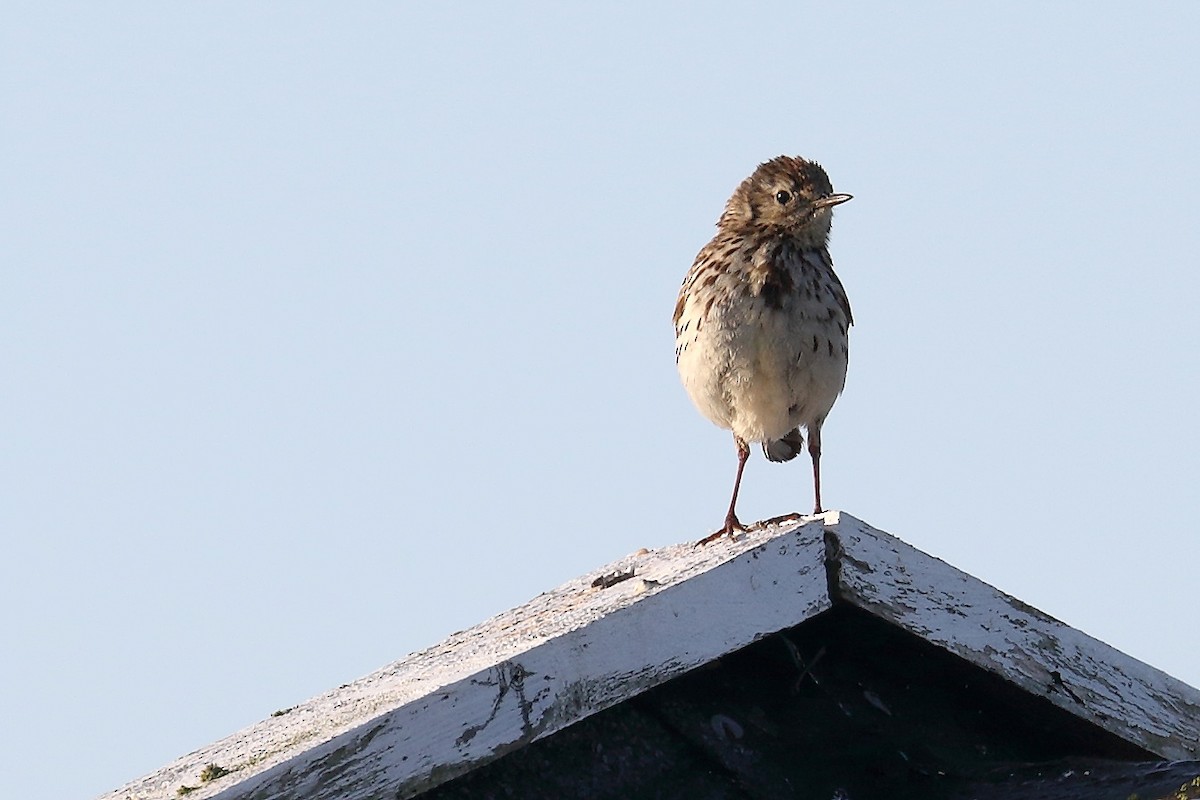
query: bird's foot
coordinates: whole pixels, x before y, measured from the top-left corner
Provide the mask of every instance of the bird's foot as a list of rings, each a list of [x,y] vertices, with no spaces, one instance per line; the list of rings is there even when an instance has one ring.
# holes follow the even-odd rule
[[[727,535],[733,537],[740,532],[746,532],[748,529],[744,526],[731,511],[727,516],[723,527],[715,532],[696,542],[695,546],[703,546],[722,537]]]
[[[787,514],[781,515],[760,521],[752,524],[750,529],[759,529],[774,525],[779,525],[783,523],[802,519],[804,515],[794,512]]]

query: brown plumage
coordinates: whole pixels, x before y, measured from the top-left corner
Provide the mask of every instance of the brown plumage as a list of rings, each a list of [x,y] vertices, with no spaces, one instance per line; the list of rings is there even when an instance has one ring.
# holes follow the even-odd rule
[[[851,199],[850,195],[834,194],[826,173],[817,163],[784,155],[762,164],[734,191],[717,223],[717,235],[700,251],[685,278],[675,307],[676,360],[684,386],[700,412],[714,423],[732,431],[739,458],[733,493],[723,527],[710,538],[745,529],[734,512],[750,443],[759,442],[771,461],[791,461],[805,445],[801,427],[807,431],[814,481],[815,513],[821,513],[820,472],[821,426],[844,385],[848,358],[848,330],[853,321],[847,296],[834,270],[827,248],[833,206]]]

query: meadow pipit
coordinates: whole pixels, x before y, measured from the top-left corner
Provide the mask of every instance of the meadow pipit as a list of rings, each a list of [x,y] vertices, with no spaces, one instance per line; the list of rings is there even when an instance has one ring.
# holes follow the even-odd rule
[[[835,192],[822,166],[798,157],[781,156],[760,165],[734,192],[718,221],[716,236],[700,250],[682,285],[674,314],[677,365],[685,388],[700,412],[714,423],[733,432],[738,462],[733,492],[723,527],[706,540],[745,529],[734,512],[750,443],[760,442],[769,461],[791,461],[805,445],[800,428],[806,429],[812,463],[816,514],[821,512],[820,475],[821,427],[846,382],[849,327],[853,322],[848,298],[835,272],[827,247],[833,207],[852,198]]]

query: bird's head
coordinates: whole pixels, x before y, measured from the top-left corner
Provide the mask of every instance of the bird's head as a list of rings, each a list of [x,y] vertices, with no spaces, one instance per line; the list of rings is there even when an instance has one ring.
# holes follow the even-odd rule
[[[851,199],[851,195],[833,193],[832,185],[824,169],[818,163],[797,157],[780,156],[758,166],[752,175],[741,183],[727,203],[717,226],[725,228],[764,227],[791,234],[805,243],[820,246],[826,243],[831,225],[832,207]]]

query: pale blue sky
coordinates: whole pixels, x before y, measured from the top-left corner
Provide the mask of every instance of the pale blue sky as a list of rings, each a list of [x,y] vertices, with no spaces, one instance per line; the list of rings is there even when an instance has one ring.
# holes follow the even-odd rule
[[[1197,517],[1200,198],[1200,3],[928,4],[675,4],[567,10],[560,4],[110,4],[10,3],[1,33],[4,275],[0,303],[0,523],[7,549],[0,568],[3,794],[28,800],[94,796],[295,702],[350,680],[632,550],[699,538],[721,522],[735,465],[731,439],[693,410],[674,373],[671,314],[679,282],[735,185],[761,161],[785,152],[820,160],[838,189],[856,197],[837,211],[831,251],[855,310],[848,386],[824,429],[824,499],[1181,679],[1200,686],[1200,648],[1186,626],[1196,614]],[[754,453],[739,509],[747,520],[810,507],[807,461],[771,466]]]

